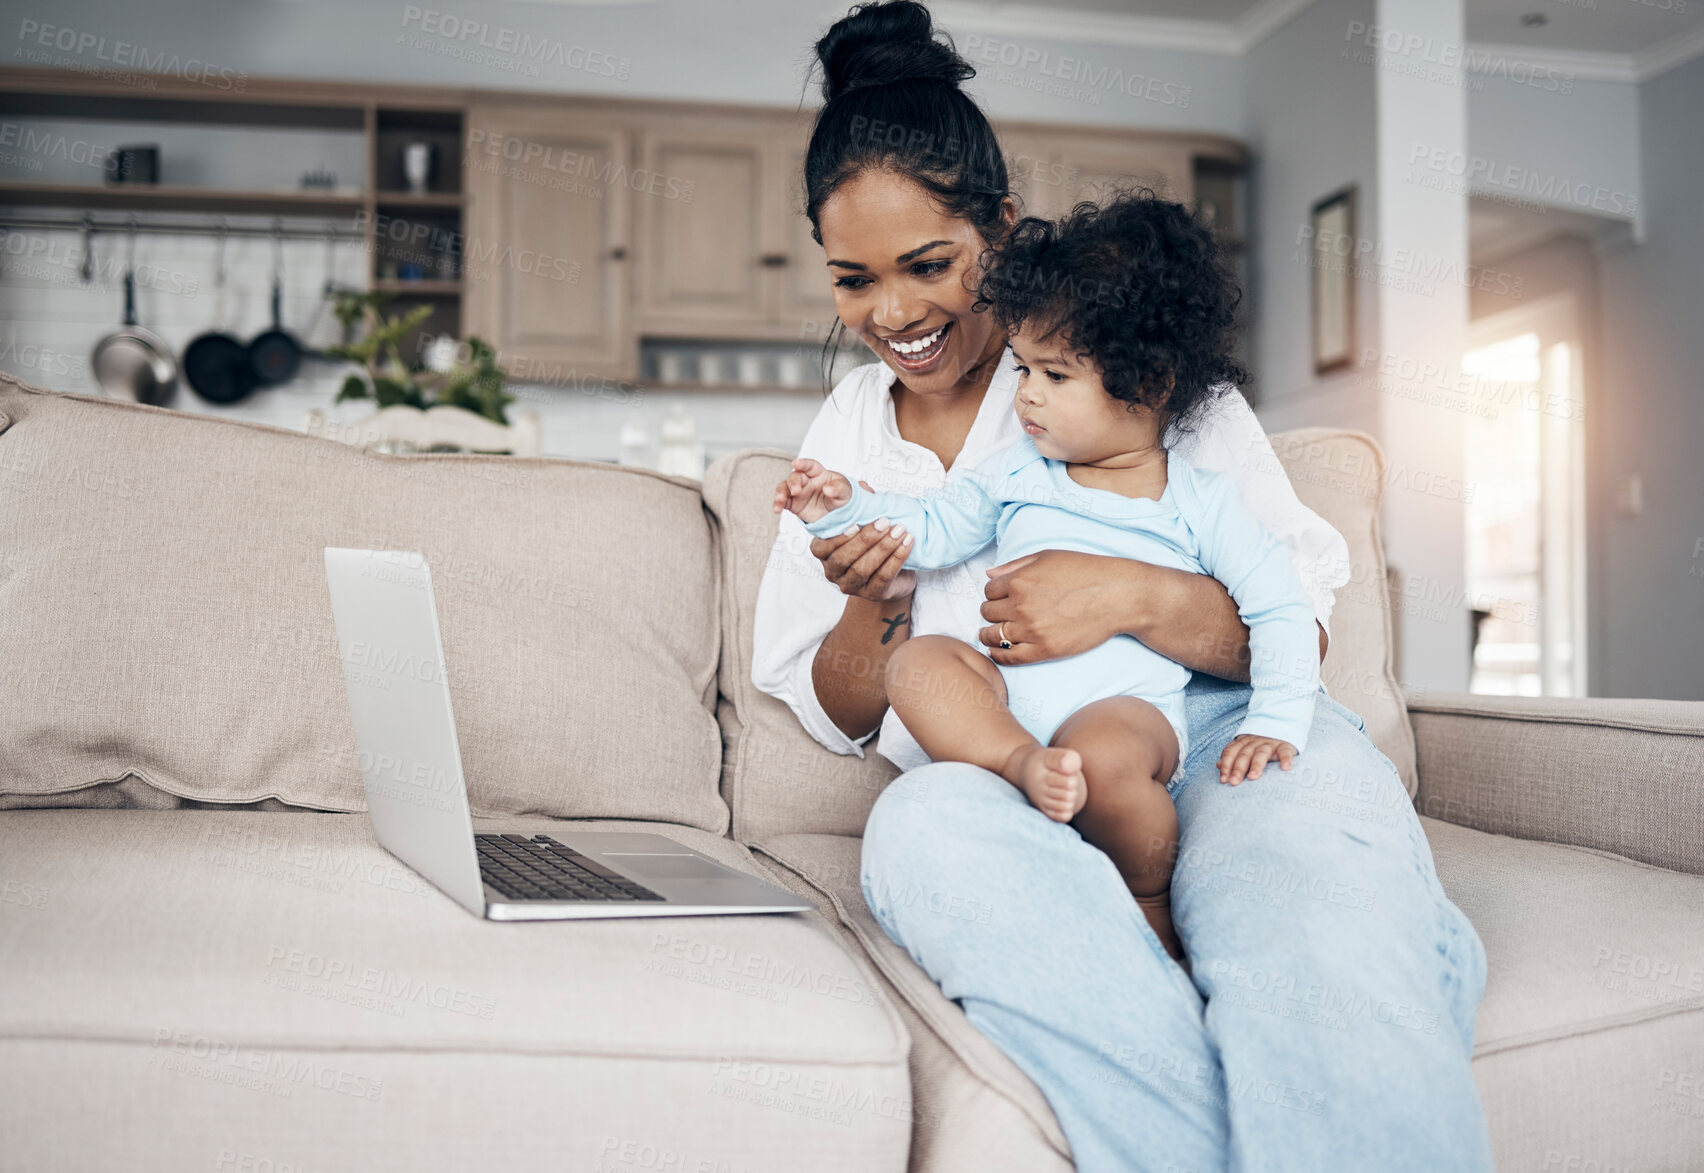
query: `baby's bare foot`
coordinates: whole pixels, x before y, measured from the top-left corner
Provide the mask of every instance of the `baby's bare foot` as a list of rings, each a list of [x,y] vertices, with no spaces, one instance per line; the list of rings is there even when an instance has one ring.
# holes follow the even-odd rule
[[[1007,761],[1002,775],[1026,794],[1034,806],[1056,821],[1067,822],[1076,816],[1086,803],[1087,789],[1079,753],[1073,749],[1046,747],[1036,744],[1015,750]]]

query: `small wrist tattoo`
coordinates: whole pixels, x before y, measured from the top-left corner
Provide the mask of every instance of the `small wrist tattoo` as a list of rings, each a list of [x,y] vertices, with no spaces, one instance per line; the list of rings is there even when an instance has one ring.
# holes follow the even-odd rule
[[[885,646],[893,639],[899,626],[909,626],[910,619],[909,612],[902,612],[890,620],[883,620],[886,626],[880,642]]]

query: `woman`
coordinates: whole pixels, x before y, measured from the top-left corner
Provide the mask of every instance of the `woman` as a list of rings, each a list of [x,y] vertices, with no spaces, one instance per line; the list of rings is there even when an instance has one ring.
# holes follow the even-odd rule
[[[823,576],[788,573],[787,556],[809,538],[789,514],[758,597],[753,682],[789,705],[815,739],[835,752],[857,755],[879,728],[881,752],[927,785],[927,803],[884,795],[872,810],[863,845],[863,892],[878,922],[1045,1092],[1082,1169],[1491,1169],[1487,1132],[1469,1071],[1474,1014],[1484,982],[1484,952],[1471,926],[1438,886],[1429,849],[1396,772],[1349,710],[1321,694],[1308,747],[1290,772],[1271,771],[1239,787],[1219,786],[1215,763],[1247,704],[1247,634],[1225,589],[1212,579],[1139,563],[1057,550],[994,568],[989,550],[948,571],[906,572],[904,536],[882,522],[810,547]],[[978,255],[1016,219],[998,144],[983,113],[957,86],[974,72],[933,30],[928,11],[908,0],[855,8],[817,43],[826,94],[806,160],[807,211],[825,251],[839,319],[881,358],[847,376],[824,404],[800,451],[883,490],[923,493],[1017,438],[1012,360],[987,315],[971,313]],[[960,763],[931,764],[887,708],[881,678],[891,652],[912,634],[941,633],[984,644],[998,663],[1026,663],[1078,654],[1123,631],[1197,672],[1185,700],[1193,747],[1172,791],[1181,831],[1171,901],[1192,970],[1169,959],[1109,859],[994,774]],[[1241,395],[1227,393],[1175,447],[1194,463],[1232,475],[1253,512],[1287,544],[1316,608],[1323,657],[1334,590],[1348,578],[1341,536],[1298,502]],[[954,919],[889,895],[920,890],[963,892],[993,907],[986,924]]]

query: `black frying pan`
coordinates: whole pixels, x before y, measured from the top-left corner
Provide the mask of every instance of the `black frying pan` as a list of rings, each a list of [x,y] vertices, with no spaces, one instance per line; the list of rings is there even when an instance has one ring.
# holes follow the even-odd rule
[[[282,233],[275,237],[275,264],[271,299],[273,327],[254,338],[247,348],[248,364],[255,386],[268,387],[288,381],[297,372],[302,356],[302,348],[294,336],[283,328],[281,320],[282,288]]]
[[[125,298],[123,326],[98,340],[91,354],[91,366],[97,382],[104,394],[156,406],[165,406],[175,395],[179,372],[172,350],[160,337],[138,326],[135,302],[134,266],[134,226],[130,238],[130,251],[123,280]]]
[[[214,403],[231,403],[246,397],[254,389],[254,379],[249,363],[249,347],[223,329],[225,298],[225,236],[222,229],[218,241],[215,281],[217,303],[215,327],[193,339],[183,354],[182,365],[185,378],[200,397]]]

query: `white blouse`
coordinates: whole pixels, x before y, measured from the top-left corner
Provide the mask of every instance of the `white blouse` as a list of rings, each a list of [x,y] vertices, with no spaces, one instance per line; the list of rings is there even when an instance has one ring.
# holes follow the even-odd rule
[[[755,606],[752,680],[759,689],[785,702],[814,739],[834,752],[861,756],[868,737],[849,739],[827,715],[816,697],[811,668],[821,644],[843,614],[845,598],[809,551],[811,537],[797,516],[784,512]],[[1225,473],[1236,482],[1246,506],[1287,547],[1321,624],[1328,631],[1335,590],[1349,580],[1348,547],[1341,534],[1298,500],[1256,417],[1240,393],[1228,388],[1171,447],[1195,466]],[[931,450],[906,440],[898,432],[891,391],[895,373],[886,363],[874,362],[851,371],[828,397],[802,443],[799,453],[880,491],[919,495],[942,488],[949,472]],[[993,542],[961,564],[947,569],[918,572],[911,612],[910,635],[945,634],[979,647],[986,568],[995,564]],[[953,469],[968,469],[1024,436],[1013,407],[1018,375],[1009,348],[1003,355]],[[902,769],[913,769],[930,761],[890,708],[881,722],[879,752]],[[883,687],[880,678],[854,664],[846,666],[873,690]]]

